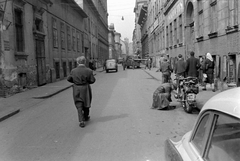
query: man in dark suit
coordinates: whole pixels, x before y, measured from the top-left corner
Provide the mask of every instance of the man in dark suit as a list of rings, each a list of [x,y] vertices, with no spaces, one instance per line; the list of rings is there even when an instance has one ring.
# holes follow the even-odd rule
[[[184,60],[181,54],[178,55],[178,60],[175,67],[175,72],[177,75],[178,76],[186,77],[185,76],[186,65]]]
[[[192,50],[190,53],[190,58],[187,59],[186,64],[186,72],[187,76],[192,77],[198,77],[198,69],[200,68],[200,64],[199,59],[198,59],[194,57],[194,53]]]
[[[80,124],[78,125],[81,127],[85,127],[85,121],[87,121],[90,119],[89,112],[90,106],[91,108],[92,93],[91,89],[90,84],[93,84],[95,81],[96,80],[93,74],[93,71],[85,66],[86,62],[86,60],[84,56],[81,56],[77,58],[77,61],[78,67],[74,69],[70,72],[70,74],[67,79],[69,82],[73,83],[73,96],[74,102],[78,112],[78,116]]]

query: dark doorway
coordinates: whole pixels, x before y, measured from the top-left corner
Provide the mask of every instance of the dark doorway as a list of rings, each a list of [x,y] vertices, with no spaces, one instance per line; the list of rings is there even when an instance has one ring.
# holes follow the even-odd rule
[[[37,66],[38,86],[40,86],[46,84],[46,64],[45,55],[44,40],[42,39],[38,39],[37,37],[36,42],[36,56]]]
[[[189,54],[190,52],[195,50],[194,45],[195,40],[194,31],[194,8],[192,2],[190,2],[187,4],[186,17],[186,23],[185,30],[186,44],[185,42],[186,46],[186,53],[187,55],[185,56],[189,57]]]

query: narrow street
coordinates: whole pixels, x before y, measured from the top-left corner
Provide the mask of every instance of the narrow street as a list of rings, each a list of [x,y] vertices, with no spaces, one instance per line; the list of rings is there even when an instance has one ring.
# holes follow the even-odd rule
[[[53,97],[39,101],[35,106],[28,108],[20,113],[2,122],[0,128],[0,161],[33,161],[37,160],[44,161],[51,161],[55,160],[60,161],[118,161],[122,160],[135,161],[160,161],[164,160],[164,141],[168,138],[175,140],[180,139],[182,135],[191,129],[198,114],[187,114],[178,106],[175,110],[163,111],[150,109],[152,102],[152,95],[160,82],[154,79],[141,69],[128,69],[123,71],[121,65],[117,73],[113,72],[107,73],[103,72],[96,75],[97,82],[92,86],[93,94],[93,100],[90,114],[91,118],[84,129],[79,127],[76,108],[74,107],[71,88],[58,94]]]

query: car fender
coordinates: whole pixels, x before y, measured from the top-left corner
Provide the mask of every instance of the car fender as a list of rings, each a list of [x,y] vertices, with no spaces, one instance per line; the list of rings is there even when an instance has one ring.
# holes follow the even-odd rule
[[[165,154],[166,160],[175,161],[198,161],[199,157],[196,157],[196,154],[191,145],[190,145],[191,143],[189,142],[191,135],[192,132],[190,131],[184,135],[180,141],[176,142],[175,142],[170,139],[168,139],[165,143]],[[169,159],[170,158],[172,159]]]

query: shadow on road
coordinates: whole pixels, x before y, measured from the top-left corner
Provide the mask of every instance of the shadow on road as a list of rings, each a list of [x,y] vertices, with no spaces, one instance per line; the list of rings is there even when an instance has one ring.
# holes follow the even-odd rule
[[[106,122],[119,119],[125,118],[129,116],[128,114],[121,114],[119,115],[114,115],[106,116],[95,118],[90,121],[93,121],[89,123],[92,124],[102,122]]]

